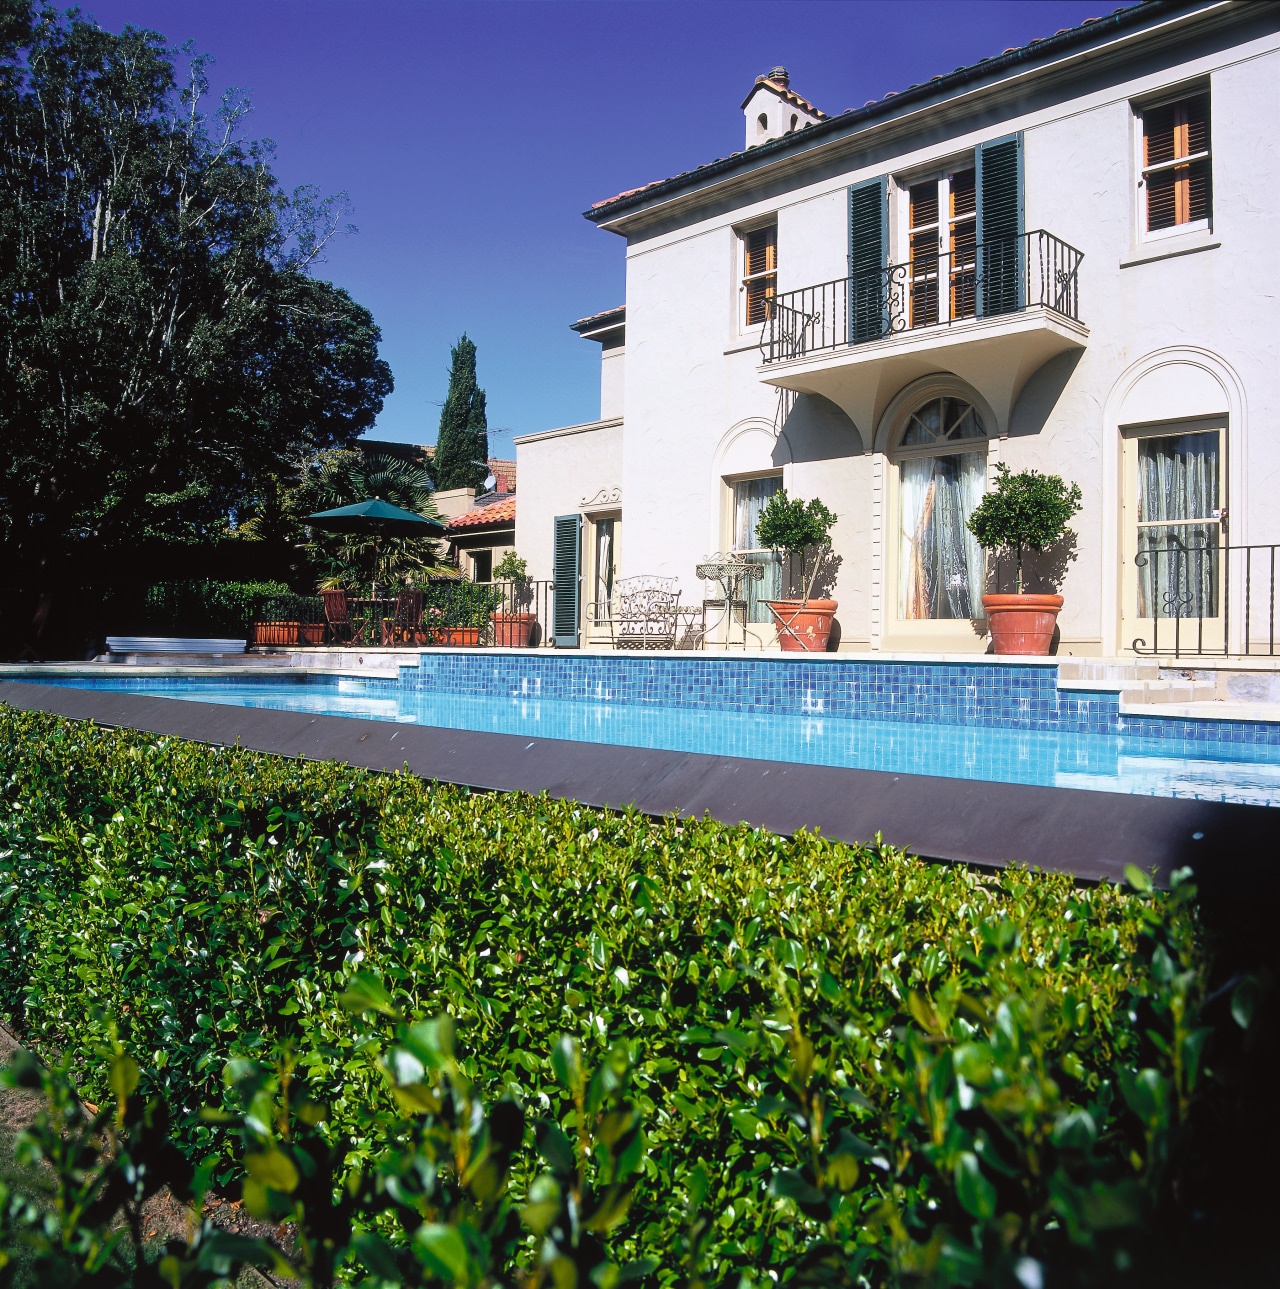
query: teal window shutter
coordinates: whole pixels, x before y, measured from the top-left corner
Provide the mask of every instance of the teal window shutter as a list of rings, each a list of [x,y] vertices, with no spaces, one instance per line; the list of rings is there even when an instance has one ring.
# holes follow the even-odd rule
[[[575,514],[554,517],[553,542],[553,582],[554,586],[553,625],[553,636],[555,647],[579,647],[580,597],[580,516]]]
[[[984,316],[1015,312],[1025,307],[1026,287],[1024,232],[1023,136],[1020,132],[981,144],[976,149],[977,237],[979,248],[979,285],[977,305],[979,313]]]
[[[854,344],[882,337],[888,332],[887,288],[886,273],[888,249],[887,175],[849,187],[849,343]]]

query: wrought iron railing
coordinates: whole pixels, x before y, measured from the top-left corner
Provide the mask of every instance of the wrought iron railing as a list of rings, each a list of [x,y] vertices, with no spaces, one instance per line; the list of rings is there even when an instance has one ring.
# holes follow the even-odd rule
[[[1134,652],[1145,655],[1192,656],[1277,655],[1276,610],[1279,545],[1217,545],[1209,542],[1148,549],[1137,554],[1137,616],[1150,621],[1150,642],[1143,636],[1131,641]]]
[[[1043,307],[1075,321],[1079,318],[1078,275],[1083,253],[1042,229],[1012,238],[921,257],[879,270],[769,297],[759,345],[765,364],[886,338],[907,332]]]

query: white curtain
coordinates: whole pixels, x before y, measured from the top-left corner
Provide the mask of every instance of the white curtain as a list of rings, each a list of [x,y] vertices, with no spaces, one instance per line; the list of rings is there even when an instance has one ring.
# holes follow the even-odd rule
[[[899,616],[904,619],[969,619],[981,616],[981,596],[985,580],[984,554],[966,524],[985,492],[986,457],[978,453],[960,453],[903,461],[900,468]]]
[[[1184,522],[1213,519],[1219,508],[1219,432],[1213,431],[1194,434],[1159,436],[1138,441],[1139,502],[1138,563],[1138,616],[1143,617],[1215,617],[1217,613],[1219,523]]]
[[[740,552],[757,551],[748,561],[764,565],[764,576],[758,581],[743,579],[746,620],[750,622],[769,622],[772,616],[762,601],[779,599],[783,597],[782,554],[761,550],[756,533],[759,516],[769,500],[783,485],[779,476],[738,482],[734,486],[734,531],[732,549]]]
[[[596,605],[595,616],[597,620],[608,620],[611,616],[611,602],[614,579],[614,558],[613,549],[615,520],[596,521],[596,592],[594,597]]]

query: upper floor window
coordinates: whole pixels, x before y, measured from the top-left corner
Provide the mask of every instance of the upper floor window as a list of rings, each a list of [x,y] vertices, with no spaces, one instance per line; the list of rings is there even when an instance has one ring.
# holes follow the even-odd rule
[[[777,293],[777,233],[776,224],[748,232],[743,236],[744,256],[743,289],[746,301],[745,324],[749,326],[765,322],[769,317],[770,302]]]
[[[1171,230],[1185,231],[1208,226],[1211,215],[1210,104],[1208,93],[1204,93],[1146,110],[1143,114],[1142,186],[1144,193],[1145,233],[1158,234]]]
[[[909,185],[907,206],[910,286],[909,299],[910,327],[933,325],[940,321],[974,316],[976,303],[976,192],[974,168]]]

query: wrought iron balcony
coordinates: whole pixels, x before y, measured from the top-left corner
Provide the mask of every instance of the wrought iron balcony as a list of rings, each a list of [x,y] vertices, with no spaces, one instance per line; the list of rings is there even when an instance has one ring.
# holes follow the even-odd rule
[[[769,297],[760,343],[763,363],[774,363],[905,334],[1042,308],[1078,323],[1078,271],[1084,254],[1042,229],[1008,239],[960,248],[948,254],[935,253],[871,272]]]

